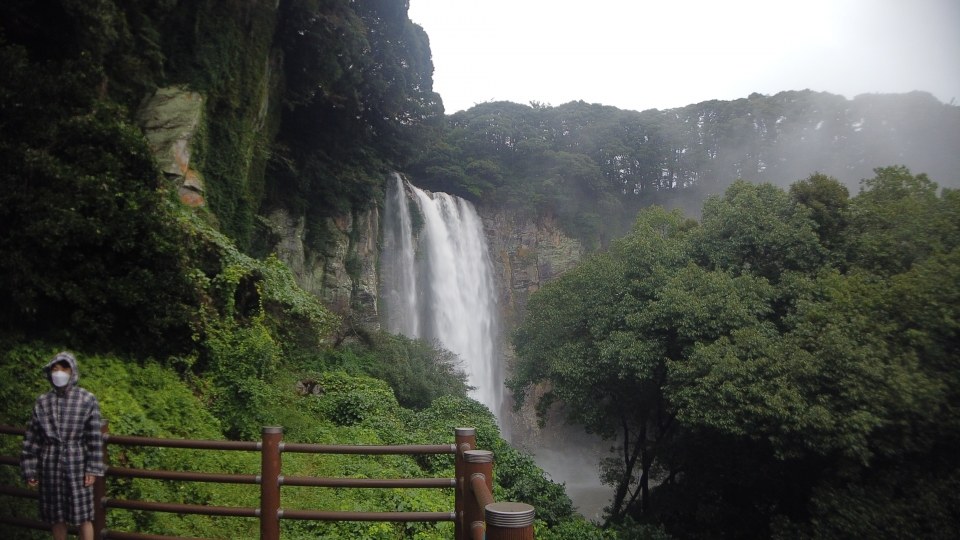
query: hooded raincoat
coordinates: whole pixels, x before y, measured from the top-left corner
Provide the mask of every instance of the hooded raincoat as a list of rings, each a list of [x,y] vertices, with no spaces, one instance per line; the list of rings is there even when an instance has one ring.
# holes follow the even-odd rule
[[[72,374],[66,386],[59,389],[55,387],[38,398],[34,406],[31,419],[22,445],[21,458],[22,476],[24,480],[35,479],[39,480],[39,501],[40,517],[44,522],[80,524],[93,520],[93,487],[84,486],[85,475],[102,476],[104,472],[102,456],[101,416],[98,401],[92,393],[77,386],[79,372],[76,359],[70,353],[57,354],[42,370],[49,382],[52,367],[58,362],[65,361],[71,366]]]

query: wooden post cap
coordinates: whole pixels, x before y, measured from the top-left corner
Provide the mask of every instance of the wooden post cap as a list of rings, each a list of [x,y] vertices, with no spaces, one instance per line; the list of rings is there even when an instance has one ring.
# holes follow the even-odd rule
[[[469,450],[463,452],[463,458],[466,463],[492,463],[494,457],[493,452],[485,450]]]
[[[535,508],[528,504],[511,502],[489,503],[485,508],[485,520],[488,525],[504,528],[522,528],[530,526],[534,523],[535,515]]]

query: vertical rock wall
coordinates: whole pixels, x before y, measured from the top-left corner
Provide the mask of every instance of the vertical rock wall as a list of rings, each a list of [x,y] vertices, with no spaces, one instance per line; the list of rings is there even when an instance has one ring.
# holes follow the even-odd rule
[[[494,208],[481,208],[480,211],[488,238],[500,294],[499,302],[504,324],[508,329],[516,326],[524,312],[529,295],[537,290],[545,283],[572,268],[582,259],[585,249],[580,241],[566,236],[552,216],[545,217],[536,222],[530,219],[519,217],[515,212]]]
[[[305,221],[304,216],[293,216],[285,209],[274,210],[266,218],[277,241],[275,248],[278,258],[290,267],[300,287],[318,297],[327,305],[342,315],[349,313],[354,321],[370,329],[379,329],[377,305],[379,247],[378,243],[380,223],[379,209],[375,208],[355,216],[348,214],[329,219],[326,225],[331,234],[325,254],[309,251],[304,247]]]
[[[502,346],[506,377],[510,378],[515,355],[507,340],[511,332],[522,320],[529,296],[549,281],[574,267],[585,256],[585,248],[579,240],[566,236],[552,216],[546,216],[537,221],[521,217],[512,211],[495,208],[479,208],[489,243],[499,295],[498,301],[504,331],[500,333],[505,339]],[[512,443],[517,446],[533,449],[544,443],[544,433],[538,428],[535,412],[532,406],[544,389],[535,389],[526,405],[512,416],[512,425],[504,426],[506,431],[512,434]]]
[[[341,312],[351,311],[356,321],[370,328],[378,328],[377,303],[377,277],[379,222],[379,212],[376,208],[356,216],[346,215],[327,220],[326,228],[333,233],[326,256],[306,250],[304,245],[305,219],[281,208],[265,216],[276,243],[273,248],[279,259],[290,267],[301,287],[319,297],[328,305]],[[137,112],[136,117],[166,178],[186,205],[196,207],[205,206],[203,181],[191,160],[194,140],[203,122],[204,99],[201,94],[179,87],[160,88],[144,100]]]
[[[494,208],[481,209],[490,246],[498,289],[504,336],[508,337],[524,316],[529,296],[548,282],[577,265],[587,252],[581,242],[565,235],[556,220],[548,216],[536,222],[518,217],[515,213]],[[585,433],[582,427],[567,425],[564,420],[565,412],[559,405],[552,408],[546,425],[542,430],[538,425],[534,405],[549,388],[542,385],[531,389],[524,407],[513,413],[511,397],[507,397],[510,406],[504,407],[503,428],[513,446],[534,453],[537,465],[547,471],[555,481],[565,483],[567,492],[584,515],[591,519],[602,519],[602,507],[609,503],[609,488],[601,484],[596,466],[608,454],[609,442]],[[510,377],[516,356],[507,341],[501,344],[506,376]]]
[[[204,205],[204,186],[196,167],[191,164],[192,143],[200,126],[204,105],[204,100],[202,95],[182,87],[174,86],[159,89],[152,95],[144,99],[135,116],[165,177],[174,183],[181,200],[189,206],[196,207]]]

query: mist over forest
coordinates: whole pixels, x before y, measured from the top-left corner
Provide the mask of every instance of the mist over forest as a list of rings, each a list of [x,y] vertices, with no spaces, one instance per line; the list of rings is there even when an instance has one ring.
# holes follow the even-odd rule
[[[844,96],[798,89],[661,110],[633,111],[579,101],[562,104],[486,102],[448,116],[434,87],[430,37],[407,17],[407,0],[10,0],[0,5],[0,425],[26,426],[36,396],[50,389],[39,369],[61,349],[77,353],[81,385],[97,394],[112,434],[220,440],[257,440],[263,425],[282,425],[289,442],[380,445],[448,443],[455,427],[476,426],[478,446],[496,454],[494,496],[535,506],[537,539],[554,540],[957,538],[960,525],[960,108],[922,92]],[[528,300],[503,326],[506,385],[535,422],[561,409],[576,431],[602,437],[609,451],[589,465],[611,502],[594,523],[578,513],[564,487],[505,439],[498,413],[475,399],[461,357],[439,341],[384,330],[380,275],[388,183],[399,185],[398,208],[409,210],[407,229],[421,235],[426,219],[397,173],[419,188],[457,195],[460,209],[515,216],[504,235],[518,241],[500,257],[540,267],[536,247],[522,243],[550,223],[549,240],[570,248],[569,266],[522,290]],[[450,511],[454,496],[448,490],[305,490],[284,498],[287,508]],[[362,464],[338,457],[287,459],[284,473],[332,477],[453,477],[452,457],[387,456]],[[114,510],[107,515],[110,530],[201,537],[255,538],[255,521]],[[108,482],[109,498],[248,507],[257,504],[243,486],[168,482],[139,478]],[[286,521],[284,538],[437,539],[453,537],[453,523],[380,524]],[[195,472],[251,473],[255,458],[137,448],[123,454],[115,465]],[[36,503],[2,492],[0,514],[36,520]],[[17,468],[3,464],[0,485],[23,488]],[[0,531],[11,540],[45,536],[4,523]],[[2,436],[0,454],[19,456],[19,439]]]
[[[653,204],[683,208],[688,215],[699,216],[701,203],[711,194],[719,194],[736,179],[785,187],[815,172],[836,178],[856,193],[861,180],[872,177],[875,166],[901,165],[926,174],[942,187],[960,187],[960,107],[944,104],[925,92],[896,95],[865,94],[850,100],[838,95],[806,91],[785,91],[769,97],[757,94],[733,101],[709,101],[671,110],[627,111],[604,105],[573,102],[554,107],[534,102],[530,106],[506,102],[484,103],[450,116],[441,140],[407,170],[423,185],[490,204],[523,208],[532,215],[555,212],[573,233],[592,240],[609,239],[625,234],[638,210]],[[611,225],[610,215],[619,216]]]

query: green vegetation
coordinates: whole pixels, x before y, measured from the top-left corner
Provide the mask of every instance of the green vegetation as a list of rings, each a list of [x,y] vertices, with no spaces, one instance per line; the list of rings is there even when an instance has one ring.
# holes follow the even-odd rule
[[[0,201],[0,226],[5,232],[0,244],[0,321],[5,333],[22,335],[25,339],[48,338],[87,348],[106,348],[162,354],[182,349],[189,341],[189,306],[198,304],[185,270],[186,255],[178,226],[157,190],[161,181],[149,149],[139,129],[129,123],[124,107],[99,98],[97,87],[104,73],[88,55],[61,63],[33,64],[22,46],[0,47],[0,68],[5,74],[0,85],[0,158],[4,163]]]
[[[113,434],[205,439],[259,439],[262,425],[283,425],[287,441],[339,444],[402,444],[450,442],[455,426],[477,426],[480,446],[494,451],[500,460],[494,485],[498,498],[537,504],[542,527],[572,521],[572,507],[561,486],[548,481],[532,460],[501,440],[491,412],[466,396],[468,388],[456,357],[425,342],[381,333],[364,333],[345,346],[332,340],[340,321],[319,300],[298,287],[290,270],[273,255],[252,256],[256,213],[280,204],[311,217],[310,245],[324,249],[323,217],[363,211],[376,204],[384,171],[400,166],[437,133],[443,105],[431,90],[432,65],[425,33],[407,19],[403,1],[289,1],[47,0],[0,3],[0,160],[0,231],[0,424],[25,425],[35,398],[48,388],[38,369],[59,349],[77,351],[83,385],[99,397]],[[183,85],[204,95],[205,110],[190,161],[203,176],[208,206],[195,211],[179,203],[160,171],[133,114],[141,99],[159,86]],[[310,509],[443,511],[454,506],[450,490],[344,490],[286,488],[285,507]],[[284,474],[355,477],[452,477],[452,458],[286,456]],[[255,507],[256,487],[117,479],[110,482],[111,496],[140,500]],[[183,536],[255,538],[256,521],[111,510],[108,526],[119,530]],[[258,469],[258,456],[241,453],[112,448],[113,465],[188,471],[250,473]],[[451,525],[285,522],[285,537],[449,539]],[[36,502],[3,496],[4,512],[35,518]],[[19,485],[17,469],[0,466],[0,483]],[[3,455],[18,455],[19,438],[1,437]],[[3,527],[9,538],[40,538],[40,533]],[[355,274],[357,260],[345,265]]]
[[[614,454],[603,461],[604,480],[615,489],[608,523],[663,524],[669,533],[682,538],[952,538],[960,531],[960,458],[960,359],[957,345],[960,298],[960,192],[939,189],[922,174],[915,176],[903,167],[879,168],[855,198],[837,181],[818,174],[792,185],[789,193],[772,185],[737,182],[704,204],[701,223],[656,207],[641,212],[630,234],[531,296],[527,317],[513,337],[519,359],[511,386],[521,402],[532,384],[547,384],[550,390],[536,403],[540,415],[562,403],[570,421],[617,442]]]
[[[468,389],[465,373],[459,367],[460,360],[455,354],[443,349],[439,343],[429,343],[423,340],[413,340],[401,335],[380,332],[367,337],[368,345],[348,345],[327,355],[324,359],[325,368],[343,370],[351,374],[362,374],[383,379],[393,388],[398,403],[402,406],[416,410],[426,409],[436,399],[445,395],[465,395]]]
[[[310,380],[323,390],[318,394],[294,394],[292,376],[280,377],[265,389],[276,394],[262,414],[263,422],[285,426],[285,440],[331,444],[426,444],[452,439],[452,426],[464,423],[479,427],[484,447],[497,448],[509,458],[512,451],[499,439],[493,417],[481,405],[461,397],[445,397],[418,414],[400,407],[383,381],[333,372],[312,372]],[[81,384],[99,396],[104,416],[110,420],[111,433],[149,436],[223,439],[222,430],[226,423],[209,412],[209,393],[219,391],[205,379],[185,379],[177,373],[154,362],[135,364],[110,356],[81,358]],[[283,501],[286,508],[354,510],[415,509],[425,511],[444,511],[453,507],[450,490],[349,490],[309,488],[285,488]],[[351,456],[312,456],[291,454],[284,457],[284,474],[294,475],[338,476],[356,478],[453,476],[450,457],[420,461],[404,456],[355,457]],[[115,447],[111,449],[114,465],[175,470],[253,474],[259,469],[259,455],[251,453]],[[209,537],[252,538],[259,534],[256,520],[138,512],[110,511],[108,526],[117,530]],[[35,396],[46,390],[47,384],[37,373],[55,349],[33,346],[19,346],[3,353],[0,394],[6,404],[0,418],[2,424],[25,425]],[[111,497],[198,504],[257,506],[258,487],[136,480],[110,480]],[[450,538],[450,524],[397,526],[390,524],[284,522],[284,537],[383,538]],[[4,509],[35,516],[35,501],[4,498]],[[4,455],[16,455],[20,444],[17,437],[3,437],[2,448]],[[18,471],[5,466],[0,472],[0,481],[17,484]],[[18,538],[38,537],[23,530]],[[510,482],[501,480],[500,485],[509,493]],[[532,471],[521,471],[524,478]]]
[[[245,251],[252,247],[257,225],[256,213],[281,205],[311,217],[310,246],[322,252],[326,236],[322,227],[323,217],[369,209],[378,202],[384,172],[402,167],[439,134],[443,110],[440,97],[432,91],[432,63],[427,35],[406,16],[406,3],[400,0],[190,0],[14,1],[0,5],[0,48],[21,50],[26,59],[27,81],[35,76],[41,92],[59,91],[65,96],[79,90],[65,79],[83,77],[84,92],[124,110],[128,121],[141,100],[159,87],[183,85],[204,95],[205,113],[194,147],[193,165],[204,177],[206,199],[223,232]],[[65,80],[42,80],[41,65]],[[53,106],[47,115],[62,115],[67,111]]]
[[[263,208],[283,206],[307,217],[307,247],[325,254],[328,233],[324,228],[325,218],[373,208],[381,199],[385,171],[402,167],[439,135],[443,110],[439,95],[432,91],[433,68],[427,35],[406,17],[406,2],[395,0],[293,0],[281,4],[277,42],[283,53],[285,80],[280,130],[271,152]]]
[[[568,233],[596,247],[627,233],[637,211],[650,205],[679,206],[694,214],[708,194],[720,193],[730,182],[738,178],[757,183],[798,179],[814,171],[830,174],[851,185],[870,174],[872,167],[892,161],[909,164],[953,184],[960,162],[954,148],[960,136],[960,107],[940,103],[931,95],[918,92],[901,95],[861,95],[850,101],[841,96],[807,91],[789,91],[770,96],[755,95],[732,101],[710,101],[670,110],[627,111],[604,105],[573,102],[554,107],[534,102],[529,106],[506,102],[484,103],[447,117],[443,137],[407,169],[417,185],[454,194],[493,206],[518,208],[532,217],[555,215]]]
[[[893,148],[908,163],[936,154],[953,160],[936,177],[956,174],[957,109],[925,95],[840,97],[803,91],[640,113],[578,102],[557,107],[489,102],[443,119],[426,33],[408,19],[404,0],[13,0],[0,3],[0,398],[0,423],[24,425],[35,397],[46,389],[38,369],[56,350],[72,349],[80,356],[82,384],[98,395],[114,434],[256,440],[263,425],[280,424],[288,441],[351,444],[432,443],[449,440],[454,426],[475,425],[480,446],[496,452],[495,497],[536,505],[538,538],[555,539],[771,537],[954,537],[960,520],[957,325],[960,296],[960,196],[902,168],[881,169],[854,198],[840,182],[819,174],[784,189],[739,181],[705,204],[700,223],[660,209],[643,210],[626,239],[613,241],[641,207],[698,200],[736,178],[759,181],[819,170],[859,176],[867,173],[845,163],[884,163]],[[471,399],[456,357],[433,344],[366,330],[337,335],[338,319],[271,253],[263,216],[280,207],[305,220],[308,255],[330,255],[329,217],[357,215],[378,205],[386,171],[407,170],[422,185],[536,215],[556,215],[565,228],[591,245],[611,247],[532,296],[529,316],[514,338],[520,360],[512,386],[522,400],[531,384],[550,383],[539,410],[563,403],[571,420],[620,444],[603,466],[615,496],[606,528],[599,528],[575,516],[563,489],[500,438],[490,411]],[[202,93],[205,103],[190,162],[203,179],[207,208],[187,209],[171,192],[134,117],[142,98],[171,85]],[[360,477],[452,476],[451,458],[287,456],[285,474]],[[288,488],[289,508],[449,510],[452,493],[426,490],[333,490]],[[125,480],[110,483],[116,498],[252,507],[257,495],[252,487]],[[254,521],[112,511],[109,527],[147,533],[244,538],[255,536]],[[252,454],[114,448],[115,465],[210,472],[254,472],[258,466]],[[287,537],[446,539],[450,525],[283,523]],[[0,505],[33,517],[33,503],[2,496]],[[342,262],[349,276],[359,280],[360,258],[352,252]],[[1,438],[3,454],[16,455],[17,438]],[[17,483],[16,470],[1,467],[0,482]],[[38,537],[18,528],[10,538]]]
[[[319,358],[315,365],[286,366],[267,381],[260,381],[254,392],[263,398],[255,419],[265,425],[284,425],[286,441],[328,444],[432,444],[451,440],[454,427],[476,426],[479,447],[493,450],[497,457],[494,491],[498,500],[526,501],[537,506],[540,527],[556,526],[590,532],[596,527],[575,519],[562,487],[546,479],[531,457],[516,451],[501,439],[492,414],[479,403],[460,395],[445,394],[417,412],[400,406],[386,382],[330,369]],[[252,405],[224,401],[224,394],[241,395],[222,379],[231,372],[245,370],[250,359],[239,356],[224,369],[185,375],[156,361],[133,362],[110,355],[81,357],[81,385],[97,394],[113,434],[222,440],[234,421],[251,421],[238,415],[242,411],[252,412]],[[284,474],[358,478],[453,477],[452,456],[417,458],[405,456],[315,456],[291,454],[284,457]],[[385,511],[393,510],[448,511],[454,503],[451,490],[357,490],[306,488],[284,488],[284,508]],[[0,424],[26,425],[35,397],[48,388],[38,370],[59,349],[36,343],[9,347],[0,358],[0,397],[6,405],[0,416]],[[258,454],[120,447],[110,449],[114,465],[171,470],[254,474],[259,468]],[[109,481],[110,497],[195,504],[257,506],[257,487],[191,483],[115,479]],[[250,538],[257,536],[257,521],[115,510],[108,513],[110,529],[150,533],[211,537]],[[452,536],[451,524],[383,524],[284,522],[284,536],[376,539],[399,538],[440,539]],[[3,506],[16,515],[35,516],[36,502],[4,497]],[[15,455],[19,452],[19,437],[0,438],[0,454]],[[20,479],[16,468],[0,468],[0,483],[16,485]],[[40,538],[39,534],[14,528],[11,538]],[[240,433],[254,439],[260,435],[240,429]],[[420,349],[423,343],[405,343]]]

